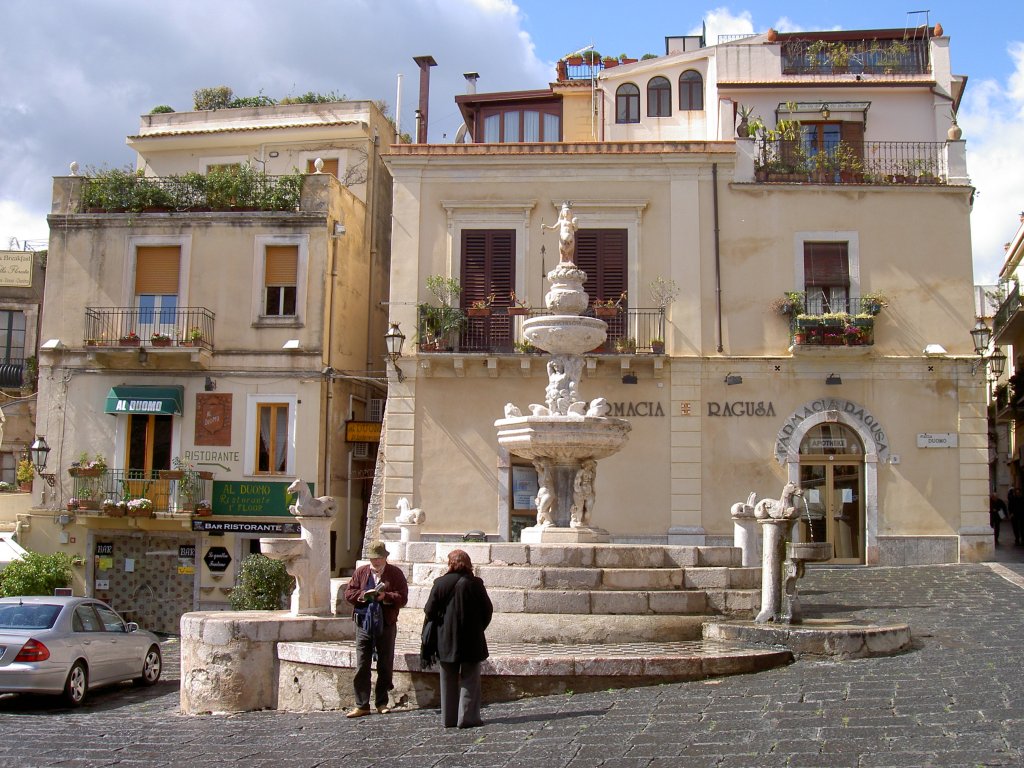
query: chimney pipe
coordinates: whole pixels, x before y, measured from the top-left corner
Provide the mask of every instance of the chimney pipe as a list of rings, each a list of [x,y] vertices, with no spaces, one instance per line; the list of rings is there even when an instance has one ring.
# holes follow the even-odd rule
[[[467,82],[467,87],[466,94],[475,94],[477,91],[476,83],[480,76],[478,72],[465,72],[463,75]]]
[[[427,143],[428,116],[429,86],[429,67],[436,66],[436,62],[431,55],[414,57],[414,61],[420,68],[420,80],[417,135],[417,143],[422,144]]]

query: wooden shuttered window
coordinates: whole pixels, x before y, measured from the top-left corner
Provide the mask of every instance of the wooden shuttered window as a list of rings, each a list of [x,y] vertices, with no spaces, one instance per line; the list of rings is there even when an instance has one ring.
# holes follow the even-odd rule
[[[510,302],[510,295],[515,286],[515,230],[464,230],[462,234],[461,282],[462,290],[460,304],[462,308],[469,308],[475,300],[483,300],[494,294],[494,308],[507,307]]]
[[[298,245],[268,245],[265,250],[264,280],[265,296],[264,314],[268,316],[291,316],[296,314],[296,295],[298,260]]]
[[[850,283],[847,242],[805,242],[804,247],[804,282],[806,287],[820,287],[829,286],[848,287]]]
[[[140,246],[136,250],[135,295],[177,295],[179,290],[180,246]]]
[[[587,282],[583,285],[592,303],[597,300],[617,300],[621,294],[627,290],[627,231],[623,229],[581,229],[576,234],[576,252],[575,259],[577,266],[587,274]],[[624,300],[621,305],[624,313],[628,303]]]

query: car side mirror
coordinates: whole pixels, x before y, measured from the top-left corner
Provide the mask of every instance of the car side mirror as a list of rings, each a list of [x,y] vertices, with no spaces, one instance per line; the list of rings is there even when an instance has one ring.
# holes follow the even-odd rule
[[[128,622],[126,625],[126,632],[134,632],[139,630],[139,625],[135,622]]]

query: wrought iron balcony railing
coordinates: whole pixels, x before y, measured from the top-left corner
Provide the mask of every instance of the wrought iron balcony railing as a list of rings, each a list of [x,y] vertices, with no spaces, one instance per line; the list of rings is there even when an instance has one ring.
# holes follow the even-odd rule
[[[0,388],[21,388],[25,383],[25,360],[18,358],[0,358]]]
[[[811,147],[799,140],[777,140],[759,139],[755,159],[755,181],[807,182],[833,184],[945,184],[949,176],[944,142],[909,142],[867,141],[854,144],[842,142],[822,148]]]
[[[169,309],[129,307],[88,307],[86,311],[85,345],[92,347],[189,347],[213,350],[215,314],[208,309],[196,307]]]
[[[451,309],[440,314],[448,320],[440,330],[433,321],[438,315],[436,307],[420,307],[418,330],[419,352],[524,353],[539,351],[531,347],[522,332],[523,321],[532,317],[552,314],[546,310],[534,309],[524,314],[510,314],[506,308],[494,309],[483,315],[470,314],[467,310]],[[595,354],[664,353],[665,313],[660,308],[634,309],[615,308],[610,315],[601,317],[608,325],[607,341],[600,347],[589,352]],[[594,317],[596,312],[591,306],[583,315]]]
[[[794,39],[782,44],[782,73],[789,75],[826,74],[927,74],[930,68],[928,44],[926,39],[906,40],[853,40],[835,41]]]
[[[78,474],[72,476],[73,489],[71,494],[79,500],[79,507],[88,510],[100,510],[105,500],[112,500],[116,502],[145,498],[153,501],[153,512],[193,512],[200,501],[212,499],[212,474],[205,472],[180,473],[166,470],[114,469],[109,468],[100,474]]]
[[[874,315],[881,309],[877,301],[863,298],[839,300],[827,300],[822,297],[806,299],[802,311],[793,316],[791,326],[792,343],[796,346],[869,346],[874,344]]]
[[[1021,306],[1020,292],[1019,285],[1015,285],[1009,294],[999,307],[993,319],[993,336],[998,337],[1000,333],[1010,322],[1015,317]]]

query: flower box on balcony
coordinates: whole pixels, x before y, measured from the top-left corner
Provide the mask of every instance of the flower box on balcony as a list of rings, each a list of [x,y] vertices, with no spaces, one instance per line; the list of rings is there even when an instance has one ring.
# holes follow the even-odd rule
[[[600,317],[614,317],[618,315],[620,310],[619,308],[614,306],[610,307],[600,306],[595,306],[594,309],[595,316]]]
[[[171,480],[181,480],[184,476],[184,470],[160,470],[158,472],[160,479]]]
[[[466,310],[469,317],[487,317],[491,315],[491,310],[489,307],[483,308],[477,308],[471,307]]]
[[[508,315],[513,316],[524,316],[528,314],[530,310],[528,307],[518,306],[508,306],[507,311]]]
[[[71,477],[100,477],[103,473],[104,470],[98,467],[93,468],[79,467],[69,467],[68,472]]]

